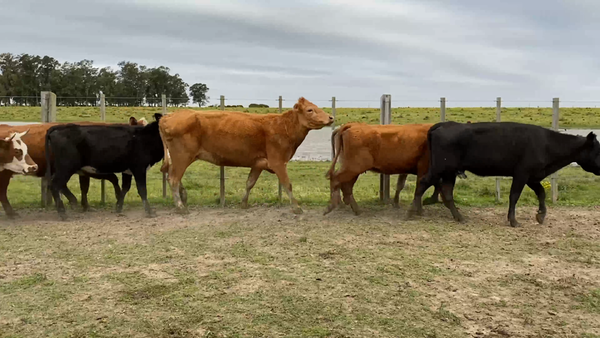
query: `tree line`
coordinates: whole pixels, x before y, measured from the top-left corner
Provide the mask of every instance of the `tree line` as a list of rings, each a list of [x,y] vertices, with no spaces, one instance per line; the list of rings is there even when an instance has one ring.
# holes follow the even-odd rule
[[[191,86],[184,82],[178,74],[171,74],[170,68],[162,66],[151,68],[128,61],[118,62],[118,69],[114,70],[110,67],[99,68],[94,66],[93,61],[85,59],[78,62],[67,62],[61,63],[53,57],[25,54],[15,55],[3,52],[0,56],[0,104],[14,104],[21,105],[38,104],[41,91],[53,91],[59,98],[56,104],[64,106],[94,106],[99,104],[100,93],[105,94],[107,105],[126,106],[139,106],[144,105],[161,106],[161,94],[167,95],[167,104],[176,106],[187,105],[189,100],[188,87],[194,103],[205,105],[209,99],[206,95],[209,89],[205,84],[197,83]]]

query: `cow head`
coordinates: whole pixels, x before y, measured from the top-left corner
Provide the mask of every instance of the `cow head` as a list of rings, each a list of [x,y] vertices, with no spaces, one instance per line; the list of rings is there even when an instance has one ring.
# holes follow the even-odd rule
[[[134,125],[146,126],[148,123],[144,116],[138,120],[135,117],[131,116],[129,120],[129,125],[136,126]]]
[[[26,131],[21,133],[13,133],[4,139],[0,139],[0,171],[5,170],[9,170],[19,174],[34,174],[38,168],[37,164],[29,157],[27,145],[20,139],[30,131]]]
[[[294,106],[293,109],[298,115],[300,123],[304,126],[309,129],[320,129],[325,126],[329,126],[334,122],[334,118],[321,109],[311,102],[307,100],[302,96]]]
[[[577,162],[584,170],[592,173],[596,175],[600,175],[600,144],[593,132],[590,132],[586,138],[586,145],[585,149],[581,154],[581,156]]]

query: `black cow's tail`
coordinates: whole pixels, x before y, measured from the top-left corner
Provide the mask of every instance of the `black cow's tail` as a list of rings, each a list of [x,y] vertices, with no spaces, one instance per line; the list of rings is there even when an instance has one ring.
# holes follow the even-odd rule
[[[422,179],[422,181],[426,181],[431,182],[432,176],[432,169],[434,166],[434,160],[432,142],[432,132],[433,132],[443,126],[443,124],[441,123],[437,123],[428,130],[427,137],[427,145],[429,153],[429,163],[428,170],[426,174]]]
[[[50,135],[53,130],[53,128],[49,128],[46,134],[45,141],[45,149],[46,169],[45,176],[46,182],[48,189],[51,185],[51,170],[52,164],[51,157],[52,159],[51,146]],[[44,203],[46,202],[45,200]]]

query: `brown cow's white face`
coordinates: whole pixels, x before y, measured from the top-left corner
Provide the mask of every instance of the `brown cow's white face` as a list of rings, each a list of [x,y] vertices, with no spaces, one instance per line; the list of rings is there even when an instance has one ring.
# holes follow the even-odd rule
[[[38,167],[29,155],[27,145],[20,139],[27,134],[29,130],[26,131],[21,133],[13,133],[8,137],[2,140],[0,138],[0,171],[5,170],[9,170],[19,174],[32,174],[37,171]]]
[[[329,126],[334,122],[334,118],[321,109],[311,102],[307,100],[302,96],[295,105],[293,109],[298,112],[300,123],[309,129],[320,129],[325,126]]]
[[[144,116],[138,120],[134,118],[136,117],[131,116],[133,117],[130,117],[129,124],[133,126],[136,125],[146,126],[148,123]]]

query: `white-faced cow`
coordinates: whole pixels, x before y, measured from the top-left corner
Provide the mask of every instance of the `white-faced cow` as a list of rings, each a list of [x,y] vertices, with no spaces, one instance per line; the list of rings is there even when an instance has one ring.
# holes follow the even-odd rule
[[[16,133],[21,133],[23,136],[21,140],[27,144],[28,153],[31,158],[37,165],[37,171],[33,173],[38,177],[43,177],[46,172],[45,145],[45,139],[48,129],[54,126],[64,124],[62,123],[44,123],[40,124],[29,124],[20,126],[0,125],[0,139]],[[78,172],[81,191],[81,206],[84,211],[88,210],[89,206],[87,198],[90,182],[90,177],[108,180],[113,186],[117,200],[122,193],[116,174],[97,174],[81,171]],[[7,192],[10,181],[14,173],[11,171],[5,170],[0,172],[0,201],[8,218],[13,218],[19,216],[13,209],[7,197]],[[67,197],[73,209],[77,209],[77,200],[73,194],[68,188],[61,192]],[[147,123],[144,118],[138,120],[130,116],[129,125],[146,125]],[[110,124],[105,122],[95,122],[81,121],[74,124],[85,125],[105,125]],[[124,173],[123,178],[124,184],[131,181],[131,176]]]
[[[320,129],[333,123],[333,117],[306,99],[301,97],[290,110],[282,114],[266,114],[262,115],[237,112],[180,111],[166,116],[160,121],[160,130],[165,149],[165,159],[161,172],[168,172],[168,179],[178,212],[186,213],[186,195],[181,180],[188,166],[196,160],[203,160],[220,166],[251,167],[246,186],[246,193],[242,200],[242,208],[248,208],[248,195],[263,170],[276,174],[280,182],[290,198],[293,212],[303,213],[292,193],[292,187],[287,172],[286,166],[310,130]]]
[[[65,190],[70,177],[80,171],[97,173],[102,175],[107,174],[128,172],[135,178],[137,189],[142,200],[148,217],[154,217],[155,213],[147,202],[146,173],[149,168],[163,158],[163,147],[158,128],[158,123],[162,115],[155,113],[155,121],[145,126],[116,125],[85,125],[69,124],[54,126],[49,129],[46,136],[46,157],[47,167],[46,176],[49,180],[58,213],[62,219],[66,219],[65,207],[60,198],[60,192]],[[125,195],[131,182],[131,175],[123,175],[123,190],[116,206],[117,212],[121,212]]]
[[[573,162],[578,163],[583,169],[596,175],[600,175],[600,144],[593,133],[589,133],[586,137],[564,134],[539,126],[509,122],[488,122],[464,124],[453,122],[443,122],[435,125],[427,132],[431,159],[428,173],[422,179],[409,214],[421,211],[421,198],[426,189],[436,182],[442,180],[442,192],[446,207],[450,209],[455,220],[460,222],[465,220],[455,207],[453,199],[453,192],[456,171],[469,171],[479,176],[502,176],[513,177],[509,200],[508,220],[513,227],[519,226],[515,216],[515,207],[525,185],[529,186],[537,195],[539,202],[539,209],[535,219],[542,225],[546,215],[545,192],[541,182],[544,178]]]
[[[38,168],[37,164],[32,160],[28,153],[28,148],[24,141],[21,138],[27,134],[28,130],[20,133],[16,132],[5,138],[0,140],[0,171],[9,171],[18,174],[31,174],[36,172]]]

